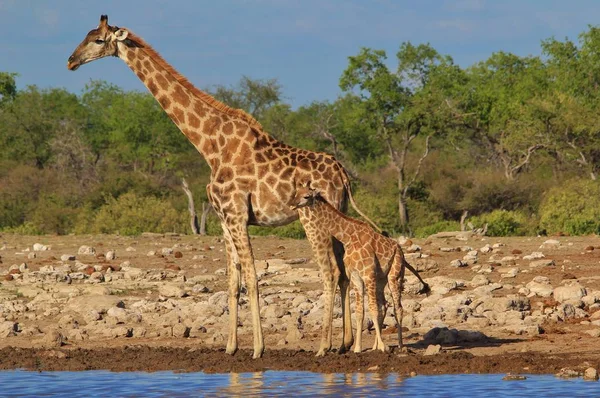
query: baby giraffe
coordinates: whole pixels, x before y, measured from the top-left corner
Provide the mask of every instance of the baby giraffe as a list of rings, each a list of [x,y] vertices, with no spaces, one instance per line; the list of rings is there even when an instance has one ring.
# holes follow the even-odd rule
[[[321,226],[344,245],[344,263],[346,267],[345,273],[355,287],[356,299],[356,331],[357,335],[354,350],[357,353],[362,351],[362,329],[364,317],[363,297],[365,288],[367,293],[369,310],[376,330],[376,338],[373,350],[377,349],[385,352],[388,349],[381,338],[381,330],[385,313],[384,287],[387,283],[391,291],[398,334],[399,349],[402,349],[402,323],[403,311],[401,303],[401,294],[405,270],[407,268],[414,273],[423,285],[421,292],[425,293],[430,289],[413,267],[406,262],[400,245],[394,240],[376,232],[366,223],[347,216],[336,209],[323,199],[318,191],[310,187],[310,181],[296,180],[296,194],[291,204],[291,208],[307,207],[316,217]]]

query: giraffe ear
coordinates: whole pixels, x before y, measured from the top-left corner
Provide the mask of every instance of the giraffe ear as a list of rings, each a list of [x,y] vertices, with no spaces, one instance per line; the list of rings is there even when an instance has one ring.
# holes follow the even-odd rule
[[[114,34],[117,40],[122,41],[126,39],[128,35],[128,31],[126,29],[122,28],[120,29],[118,29]]]

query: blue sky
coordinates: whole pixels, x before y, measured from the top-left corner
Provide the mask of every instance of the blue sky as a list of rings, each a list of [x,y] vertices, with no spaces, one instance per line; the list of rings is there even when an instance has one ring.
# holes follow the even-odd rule
[[[120,0],[91,1],[87,0],[0,0],[0,71],[18,72],[20,76],[17,81],[20,88],[32,84],[42,87],[62,87],[79,94],[89,79],[103,79],[129,90],[146,90],[135,75],[117,58],[108,58],[88,64],[74,72],[66,70],[66,59],[88,31],[97,26],[100,14],[109,14],[109,24],[128,28],[142,37],[197,86],[205,89],[217,84],[229,86],[237,83],[242,75],[260,79],[277,78],[282,85],[285,99],[295,107],[317,100],[334,100],[340,93],[338,81],[347,64],[347,57],[358,53],[361,46],[386,50],[393,67],[396,52],[402,42],[429,43],[441,53],[451,55],[462,67],[483,60],[500,50],[520,55],[539,54],[541,40],[551,37],[576,39],[588,26],[600,23],[600,1],[588,0],[557,1],[553,0],[272,0]]]

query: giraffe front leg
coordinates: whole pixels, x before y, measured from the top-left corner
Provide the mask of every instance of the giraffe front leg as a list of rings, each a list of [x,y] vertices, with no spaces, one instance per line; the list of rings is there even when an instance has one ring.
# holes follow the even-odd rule
[[[253,328],[253,347],[254,345],[253,359],[260,358],[264,352],[264,341],[260,316],[260,312],[258,294],[258,284],[252,250],[247,230],[247,225],[245,220],[237,220],[227,219],[226,223],[235,249],[238,256],[249,297]]]
[[[223,234],[225,241],[227,259],[228,281],[228,285],[229,295],[228,299],[229,313],[229,334],[226,349],[226,353],[232,355],[236,352],[238,347],[237,340],[238,310],[241,282],[239,258],[236,250],[226,225],[222,223]]]
[[[355,288],[355,298],[356,328],[356,340],[354,348],[354,352],[358,353],[362,352],[362,334],[364,319],[364,285],[362,280],[357,277],[351,278]]]
[[[323,284],[324,307],[321,342],[316,356],[323,356],[332,348],[332,327],[334,298],[335,290],[339,276],[339,271],[335,268],[335,260],[330,257],[332,250],[332,241],[330,235],[317,225],[316,220],[311,218],[311,213],[304,209],[300,209],[299,214],[301,222],[305,230],[307,238],[311,244],[315,258],[318,264]]]
[[[343,340],[338,352],[341,354],[347,352],[352,346],[354,342],[352,327],[350,301],[350,276],[347,275],[344,258],[344,247],[337,239],[332,239],[333,258],[335,258],[337,267],[333,269],[339,271],[339,276],[338,283],[340,287],[342,310]]]
[[[398,340],[399,350],[401,351],[403,347],[402,336],[402,331],[403,309],[401,302],[401,294],[403,287],[405,268],[401,260],[396,260],[388,276],[388,284],[391,292],[394,309],[394,316],[396,321],[397,327]]]

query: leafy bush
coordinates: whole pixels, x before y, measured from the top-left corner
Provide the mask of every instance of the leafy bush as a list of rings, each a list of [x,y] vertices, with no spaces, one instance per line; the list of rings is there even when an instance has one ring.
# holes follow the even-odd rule
[[[540,227],[545,229],[549,233],[563,232],[572,235],[600,234],[600,184],[598,181],[584,180],[574,180],[551,189],[546,196],[539,209],[540,221]]]
[[[155,197],[145,197],[129,192],[116,199],[109,196],[106,204],[99,209],[94,218],[91,228],[93,233],[116,233],[124,235],[137,235],[143,232],[155,232],[159,233],[170,232],[185,233],[189,223],[186,214],[177,212],[169,202]]]
[[[488,226],[487,231],[487,235],[492,236],[507,236],[524,235],[526,231],[527,219],[521,212],[515,211],[499,210],[495,210],[489,213],[485,213],[479,216],[471,218],[471,222],[477,227],[483,227],[486,223]]]
[[[272,235],[280,237],[290,238],[297,239],[303,239],[306,237],[305,232],[301,223],[297,220],[287,225],[276,227],[265,227],[249,226],[249,234],[259,236],[267,236]]]
[[[44,233],[36,225],[31,222],[26,222],[15,227],[8,227],[1,229],[2,232],[11,233],[22,235],[41,235]]]

